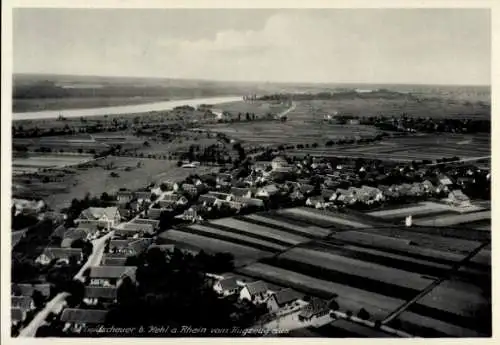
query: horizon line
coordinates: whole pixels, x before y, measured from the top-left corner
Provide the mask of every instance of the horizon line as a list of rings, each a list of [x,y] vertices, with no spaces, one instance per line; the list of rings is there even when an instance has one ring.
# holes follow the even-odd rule
[[[491,82],[486,84],[457,84],[435,83],[427,84],[415,82],[401,82],[397,83],[383,82],[357,82],[353,81],[345,82],[340,81],[332,82],[327,82],[323,81],[319,82],[307,81],[263,81],[249,80],[245,81],[212,79],[202,78],[187,78],[171,77],[149,76],[136,76],[114,75],[77,74],[51,73],[29,72],[12,72],[12,76],[21,75],[57,76],[62,77],[84,77],[107,78],[118,78],[141,79],[166,80],[178,80],[193,81],[231,83],[260,84],[283,84],[288,85],[292,84],[327,85],[355,85],[359,84],[364,85],[394,85],[417,86],[458,86],[467,87],[465,86],[474,87],[491,87]]]

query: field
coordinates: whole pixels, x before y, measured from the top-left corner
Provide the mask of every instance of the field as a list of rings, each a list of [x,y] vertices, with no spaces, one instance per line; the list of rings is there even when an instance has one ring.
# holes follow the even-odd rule
[[[470,206],[464,207],[459,207],[437,202],[420,202],[420,203],[408,205],[400,205],[366,213],[367,215],[379,218],[382,220],[395,223],[402,223],[407,216],[411,215],[414,225],[427,227],[432,226],[438,227],[455,226],[460,225],[475,228],[479,230],[489,230],[491,226],[490,224],[491,218],[491,211],[486,209],[489,205],[478,203],[474,203]]]
[[[415,223],[416,225],[425,226],[451,226],[459,224],[491,219],[491,211],[482,211],[480,212],[475,212],[466,214],[452,215],[443,216],[435,217],[427,217],[416,220]]]
[[[269,102],[263,101],[254,101],[250,102],[238,101],[239,102],[222,103],[218,104],[213,108],[216,110],[226,111],[232,114],[231,118],[237,118],[238,113],[242,113],[241,118],[245,120],[246,113],[252,113],[259,117],[264,117],[268,114],[278,114],[282,112],[288,108],[286,104],[273,104]]]
[[[12,162],[12,166],[13,174],[28,172],[34,172],[40,169],[49,168],[56,168],[69,167],[87,162],[93,160],[93,156],[91,155],[47,154],[34,154],[28,154],[21,156],[14,156]]]
[[[288,154],[300,156],[308,154],[314,156],[344,156],[364,158],[375,158],[385,160],[403,161],[422,160],[426,159],[431,160],[457,156],[461,158],[469,158],[486,157],[491,155],[491,140],[490,135],[482,134],[466,135],[468,134],[451,134],[448,133],[428,135],[424,134],[405,137],[397,137],[387,138],[379,142],[366,145],[334,145],[330,147],[307,148],[292,150]]]
[[[477,336],[489,333],[483,326],[466,326],[466,322],[473,324],[485,319],[491,306],[491,294],[480,287],[487,287],[491,277],[491,247],[486,247],[477,253],[468,261],[464,261],[471,252],[490,241],[490,235],[483,230],[426,227],[374,226],[371,219],[363,223],[362,215],[327,212],[303,208],[295,208],[220,219],[165,232],[159,237],[173,242],[210,251],[227,251],[233,253],[238,267],[232,273],[243,279],[260,279],[277,286],[290,287],[305,294],[327,299],[335,298],[341,310],[356,313],[362,308],[368,311],[371,320],[383,320],[406,302],[411,300],[425,290],[423,297],[413,303],[397,317],[399,323],[395,327],[417,335],[451,336],[464,335]],[[444,281],[435,287],[431,285],[442,277]],[[328,224],[328,229],[317,223]]]
[[[202,166],[198,168],[189,169],[177,167],[175,162],[151,159],[119,157],[106,157],[87,167],[82,167],[67,173],[62,172],[58,181],[45,183],[32,177],[14,176],[13,180],[14,190],[19,189],[23,194],[32,191],[43,196],[48,205],[56,210],[68,206],[73,198],[83,198],[88,193],[99,196],[105,191],[109,194],[117,192],[120,188],[139,189],[153,182],[160,182],[164,180],[182,180],[190,174],[210,172],[216,168]],[[114,172],[119,175],[113,178],[110,174]]]
[[[302,217],[309,220],[313,222],[317,221],[329,223],[331,227],[340,228],[365,228],[370,226],[370,223],[363,223],[350,219],[345,219],[345,215],[336,214],[326,211],[320,211],[315,209],[302,207],[303,208],[283,209],[277,212],[281,214],[291,215],[297,217]]]
[[[166,241],[168,243],[174,243],[181,248],[185,246],[189,249],[202,249],[207,252],[211,253],[226,252],[233,254],[235,257],[235,265],[237,266],[252,262],[264,256],[272,255],[272,253],[257,249],[246,245],[242,245],[231,242],[199,235],[183,231],[173,230],[174,229],[163,232],[159,237],[162,241]]]

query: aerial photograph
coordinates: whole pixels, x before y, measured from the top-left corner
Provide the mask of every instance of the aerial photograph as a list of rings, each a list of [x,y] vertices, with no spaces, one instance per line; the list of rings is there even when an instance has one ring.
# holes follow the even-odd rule
[[[11,158],[10,251],[10,331],[10,338],[173,338],[233,338],[492,338],[491,174],[491,9],[465,8],[362,9],[358,8],[275,9],[253,8],[22,8],[12,10],[12,61]]]

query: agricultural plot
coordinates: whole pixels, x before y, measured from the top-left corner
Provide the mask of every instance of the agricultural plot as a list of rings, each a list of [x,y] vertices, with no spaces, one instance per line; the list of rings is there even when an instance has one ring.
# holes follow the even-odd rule
[[[385,209],[378,211],[370,212],[366,213],[371,216],[379,217],[385,219],[389,219],[405,217],[412,214],[412,217],[420,215],[427,215],[444,211],[449,211],[451,210],[450,206],[443,204],[432,202],[422,202],[415,205],[410,205],[406,207],[398,207],[394,209]]]
[[[452,267],[452,263],[445,263],[435,262],[429,259],[422,259],[410,257],[402,254],[397,254],[379,250],[357,246],[341,244],[341,245],[327,244],[323,242],[309,243],[303,247],[319,251],[325,251],[325,252],[380,265],[388,267],[421,274],[426,276],[439,277],[444,276]]]
[[[260,250],[243,245],[221,240],[180,231],[176,230],[168,230],[159,235],[160,238],[169,242],[176,244],[185,244],[192,248],[196,248],[211,253],[227,252],[233,254],[235,258],[235,263],[237,266],[249,263],[266,256],[272,255],[272,253]]]
[[[418,274],[377,264],[377,263],[354,259],[334,253],[328,253],[325,251],[318,251],[302,248],[294,248],[280,255],[278,259],[286,259],[312,265],[323,269],[363,278],[363,279],[384,282],[392,284],[398,287],[402,287],[410,289],[421,290],[428,286],[432,282]],[[349,284],[348,279],[345,283]]]
[[[259,117],[264,116],[270,113],[272,114],[276,114],[280,113],[289,107],[285,104],[275,104],[265,101],[254,101],[250,102],[240,101],[235,101],[237,102],[222,103],[215,105],[214,108],[231,113],[231,118],[237,118],[238,113],[241,113],[241,118],[245,120],[245,113],[252,113]]]
[[[279,214],[289,215],[290,214],[296,216],[305,218],[307,220],[316,220],[325,221],[329,223],[332,227],[336,227],[359,228],[365,228],[369,226],[369,225],[356,221],[346,219],[342,217],[337,216],[333,213],[325,212],[321,212],[313,209],[303,208],[293,208],[291,209],[283,209],[278,211]]]
[[[398,254],[420,259],[427,259],[446,264],[454,264],[462,260],[466,255],[462,253],[455,253],[438,250],[431,248],[422,247],[413,245],[409,245],[407,241],[393,241],[389,242],[385,240],[381,240],[380,237],[373,237],[367,234],[368,237],[364,236],[360,236],[358,232],[342,232],[331,235],[328,241],[344,243],[360,246],[367,248],[380,250],[391,253]]]
[[[410,246],[414,246],[425,247],[447,252],[468,253],[478,247],[481,243],[477,241],[458,238],[445,237],[434,234],[420,232],[408,231],[403,230],[404,228],[372,228],[364,230],[367,233],[379,235],[401,239],[407,241]]]
[[[425,316],[411,312],[405,310],[399,317],[389,324],[389,326],[393,326],[412,334],[424,337],[434,338],[451,337],[481,337],[486,335],[469,328],[463,327],[450,323],[439,320],[429,316]]]
[[[242,234],[233,232],[225,231],[212,227],[201,225],[196,224],[188,227],[191,232],[202,236],[211,237],[228,241],[237,241],[243,244],[260,249],[271,251],[282,251],[286,249],[287,243],[279,241],[271,241],[265,237],[255,236],[246,236]]]
[[[28,154],[27,156],[19,157],[13,157],[12,166],[14,171],[17,169],[21,170],[25,168],[30,168],[37,169],[48,168],[67,167],[76,165],[84,163],[93,160],[93,155],[71,155],[55,154],[51,155],[47,154]]]
[[[237,270],[240,274],[267,281],[280,285],[288,286],[305,293],[315,295],[324,298],[331,298],[337,296],[336,300],[339,305],[341,311],[345,311],[358,312],[361,308],[365,308],[371,315],[375,319],[381,319],[388,315],[391,311],[399,307],[404,301],[397,299],[355,288],[342,284],[330,281],[316,278],[290,270],[280,268],[260,263],[256,263]]]
[[[284,242],[290,245],[295,245],[304,242],[308,240],[308,238],[296,235],[293,235],[287,232],[268,227],[261,226],[231,218],[225,218],[212,221],[211,220],[211,224],[224,226],[225,227],[235,229],[252,234],[264,236]]]
[[[365,158],[369,159],[375,157],[382,160],[399,161],[408,162],[414,160],[422,160],[427,159],[434,160],[446,157],[474,158],[479,157],[486,157],[491,155],[491,143],[489,137],[479,134],[472,135],[452,134],[448,134],[437,135],[420,135],[405,137],[401,137],[387,138],[380,142],[368,145],[334,145],[330,147],[308,148],[298,149],[288,152],[292,155],[302,156],[308,154],[312,156],[339,156]]]
[[[416,220],[415,223],[416,225],[425,226],[450,226],[467,223],[491,219],[491,211],[483,211],[464,214],[453,215],[445,216],[440,216],[439,218],[429,217]]]
[[[283,221],[275,219],[268,215],[267,216],[263,216],[256,214],[249,215],[245,216],[244,215],[244,219],[254,220],[270,226],[276,226],[283,229],[289,229],[298,232],[304,233],[304,235],[310,235],[316,237],[324,237],[330,234],[329,230],[322,228],[311,226],[306,227],[294,225],[293,223]]]

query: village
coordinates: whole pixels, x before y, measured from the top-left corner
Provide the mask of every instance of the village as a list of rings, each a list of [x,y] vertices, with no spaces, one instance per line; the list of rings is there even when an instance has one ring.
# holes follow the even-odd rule
[[[367,160],[316,159],[309,157],[294,160],[275,151],[270,160],[247,160],[240,166],[217,174],[191,175],[183,181],[167,181],[134,191],[124,189],[113,195],[104,195],[94,199],[94,205],[75,213],[76,203],[64,214],[60,214],[51,238],[55,238],[35,260],[34,265],[54,268],[72,266],[75,278],[84,284],[81,301],[68,303],[61,295],[59,286],[53,293],[54,283],[12,283],[12,326],[15,333],[36,333],[38,328],[56,321],[64,324],[63,331],[67,334],[77,334],[90,325],[97,325],[104,322],[108,306],[116,302],[118,290],[125,277],[134,284],[136,271],[133,258],[144,254],[153,249],[161,251],[168,258],[176,250],[194,253],[204,248],[193,248],[174,241],[165,241],[161,235],[172,229],[182,228],[189,224],[202,224],[210,220],[267,211],[276,208],[304,206],[310,208],[340,213],[359,212],[380,212],[390,203],[400,205],[429,201],[452,208],[459,213],[469,212],[478,207],[464,192],[489,185],[490,172],[468,165],[449,165],[427,166],[419,163],[389,165]],[[261,280],[250,281],[206,272],[214,289],[221,297],[238,296],[237,299],[265,305],[268,312],[267,325],[274,325],[282,319],[298,328],[306,327],[304,322],[328,323],[333,318],[353,318],[338,311],[334,302],[312,298],[289,288],[273,288]],[[37,214],[40,219],[50,215],[54,219],[54,212],[45,212],[42,201],[14,200],[13,214]],[[404,214],[404,226],[412,227],[412,213]],[[23,240],[23,235],[13,238],[12,247]],[[359,322],[366,323],[360,311]],[[40,319],[37,315],[46,315],[47,319]]]

